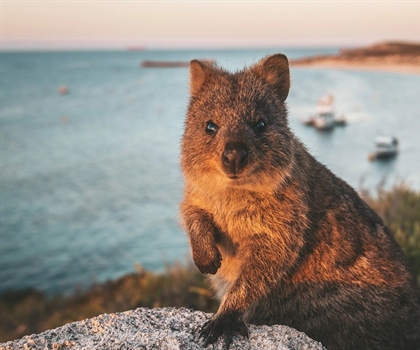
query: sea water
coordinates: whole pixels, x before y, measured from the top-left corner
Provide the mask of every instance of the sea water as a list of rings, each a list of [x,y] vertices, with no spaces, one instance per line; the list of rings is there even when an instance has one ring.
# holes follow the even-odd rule
[[[301,49],[274,48],[265,50],[230,50],[91,52],[1,52],[1,178],[0,293],[30,287],[51,293],[65,293],[132,272],[136,263],[155,271],[162,270],[165,264],[189,259],[188,240],[179,225],[178,210],[183,184],[179,166],[179,149],[188,97],[188,68],[141,68],[142,60],[159,60],[188,61],[194,58],[214,59],[232,72],[254,63],[267,54],[284,51],[290,58],[336,52],[335,48]],[[291,128],[317,158],[356,189],[362,185],[372,189],[385,179],[390,183],[403,180],[416,189],[420,189],[420,76],[389,73],[331,69],[291,68],[292,87],[287,101]],[[317,99],[328,93],[334,94],[337,114],[346,116],[349,125],[328,132],[319,132],[303,124],[302,120],[314,112]],[[368,155],[374,148],[373,139],[380,134],[392,134],[400,139],[400,154],[389,162],[368,162]],[[68,94],[59,93],[60,86],[67,86]]]

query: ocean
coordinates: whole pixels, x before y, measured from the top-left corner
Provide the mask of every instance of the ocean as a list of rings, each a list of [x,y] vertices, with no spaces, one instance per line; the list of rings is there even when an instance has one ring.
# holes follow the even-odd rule
[[[2,52],[0,65],[1,115],[1,196],[0,293],[32,287],[50,294],[67,293],[135,271],[135,264],[154,271],[163,271],[165,264],[190,260],[188,241],[179,224],[178,207],[182,194],[183,182],[179,167],[179,150],[188,98],[188,68],[141,68],[142,60],[163,60],[188,61],[194,58],[214,59],[222,66],[233,71],[256,62],[268,53],[283,52],[291,58],[338,52],[338,48],[310,48],[304,49],[274,48],[253,50],[202,50],[59,52]],[[317,158],[356,189],[363,186],[374,190],[382,181],[389,185],[403,180],[413,188],[420,189],[420,76],[394,73],[331,69],[291,68],[292,87],[287,101],[291,128]],[[318,99],[328,93],[334,94],[337,114],[346,116],[349,125],[328,132],[320,132],[303,124],[302,120],[313,113]],[[368,155],[373,149],[375,136],[388,133],[399,138],[401,151],[396,158],[386,162],[368,162]],[[67,86],[68,94],[59,93],[60,86]]]

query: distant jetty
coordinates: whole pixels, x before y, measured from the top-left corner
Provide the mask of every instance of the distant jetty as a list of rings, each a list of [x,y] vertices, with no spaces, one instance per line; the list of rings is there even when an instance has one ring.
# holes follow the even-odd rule
[[[291,67],[311,67],[349,69],[358,69],[377,70],[390,71],[402,73],[420,74],[420,43],[394,42],[383,42],[360,48],[350,49],[341,49],[337,55],[323,55],[307,57],[291,60]]]
[[[142,51],[146,49],[142,46],[130,46],[126,49],[129,51]]]
[[[189,62],[185,61],[143,61],[141,64],[142,67],[147,68],[166,68],[183,67],[187,67],[189,66]]]
[[[172,68],[185,67],[189,67],[190,62],[188,61],[158,61],[146,60],[141,62],[141,67],[146,68]],[[214,59],[203,59],[203,61],[205,61],[211,64],[212,64],[216,63]]]

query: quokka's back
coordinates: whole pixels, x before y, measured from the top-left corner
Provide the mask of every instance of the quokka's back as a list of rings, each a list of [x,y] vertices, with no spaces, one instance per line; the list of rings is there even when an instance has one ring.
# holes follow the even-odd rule
[[[414,276],[410,273],[401,250],[379,217],[362,201],[354,190],[312,157],[288,128],[286,102],[290,82],[287,58],[280,54],[267,57],[252,67],[232,74],[209,63],[193,60],[190,67],[190,89],[191,95],[182,143],[182,168],[185,178],[185,189],[181,209],[183,224],[189,236],[194,261],[201,272],[209,274],[221,303],[218,311],[200,332],[206,346],[222,336],[228,348],[235,334],[249,335],[245,322],[257,324],[285,324],[304,332],[314,339],[320,341],[329,349],[420,349],[420,297]]]

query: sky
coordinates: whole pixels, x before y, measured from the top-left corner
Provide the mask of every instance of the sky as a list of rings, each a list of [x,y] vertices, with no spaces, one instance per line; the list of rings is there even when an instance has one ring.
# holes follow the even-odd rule
[[[340,0],[318,1],[210,1],[192,0],[188,1],[84,0],[1,0],[1,50],[78,49],[124,49],[128,47],[163,48],[271,47],[276,46],[298,47],[305,46],[359,46],[387,40],[398,40],[420,42],[420,1],[348,1]]]

